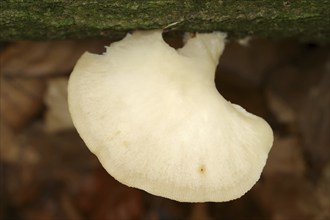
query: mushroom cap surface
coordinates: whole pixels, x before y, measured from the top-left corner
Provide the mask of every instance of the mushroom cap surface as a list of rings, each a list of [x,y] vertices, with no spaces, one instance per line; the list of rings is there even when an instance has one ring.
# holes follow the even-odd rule
[[[123,40],[111,44],[103,55],[91,54],[87,52],[80,58],[70,77],[68,89],[69,109],[76,129],[88,147],[98,158],[108,173],[123,184],[144,190],[152,194],[183,202],[227,201],[239,198],[249,190],[259,179],[273,142],[273,133],[269,125],[261,118],[247,112],[241,107],[225,100],[215,87],[214,77],[219,58],[224,48],[225,34],[217,32],[206,34],[198,34],[188,40],[183,48],[175,50],[164,42],[161,31],[141,31],[128,34]]]

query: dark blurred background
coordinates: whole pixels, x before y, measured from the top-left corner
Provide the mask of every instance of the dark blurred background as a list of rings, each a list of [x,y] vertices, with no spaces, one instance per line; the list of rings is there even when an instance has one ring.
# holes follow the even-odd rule
[[[261,39],[252,39],[244,46],[237,42],[229,42],[219,64],[215,80],[218,90],[227,99],[266,119],[274,130],[275,141],[265,168],[259,181],[249,192],[239,199],[230,202],[194,204],[177,202],[151,195],[143,191],[122,185],[105,172],[95,156],[88,150],[73,127],[67,108],[66,97],[67,80],[77,60],[84,51],[103,53],[105,45],[109,45],[111,41],[107,40],[58,41],[38,42],[27,41],[9,42],[2,42],[0,52],[1,106],[0,203],[0,220],[108,220],[134,219],[157,220],[178,219],[199,220],[234,219],[297,220],[321,220],[330,219],[330,177],[329,110],[330,66],[329,47],[312,43],[299,43],[294,40],[273,41]],[[181,37],[169,35],[164,37],[171,46],[178,47],[182,45]]]

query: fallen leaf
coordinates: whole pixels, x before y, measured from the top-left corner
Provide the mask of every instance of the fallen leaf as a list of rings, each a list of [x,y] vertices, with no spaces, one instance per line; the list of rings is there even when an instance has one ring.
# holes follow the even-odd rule
[[[59,132],[65,130],[74,128],[68,108],[67,97],[67,92],[68,78],[64,77],[52,79],[47,82],[47,90],[45,94],[45,101],[46,107],[45,120],[46,130],[51,133],[54,132]]]

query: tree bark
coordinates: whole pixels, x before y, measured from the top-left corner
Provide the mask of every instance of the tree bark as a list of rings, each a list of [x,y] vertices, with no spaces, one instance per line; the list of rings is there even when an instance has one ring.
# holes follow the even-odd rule
[[[0,40],[7,41],[22,39],[36,39],[40,40],[55,39],[69,39],[109,37],[116,37],[121,36],[127,31],[139,29],[158,29],[165,28],[178,31],[196,31],[200,32],[219,31],[228,32],[230,38],[240,38],[251,35],[259,37],[276,38],[294,38],[311,42],[329,42],[330,25],[329,0],[292,0],[288,1],[278,0],[224,0],[220,1],[210,0],[146,0],[142,1],[120,0],[103,1],[93,0],[77,0],[73,1],[63,0],[1,0],[0,7]]]

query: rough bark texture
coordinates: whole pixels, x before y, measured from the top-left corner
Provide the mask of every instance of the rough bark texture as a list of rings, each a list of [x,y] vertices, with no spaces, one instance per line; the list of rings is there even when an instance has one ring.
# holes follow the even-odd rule
[[[142,1],[120,0],[103,1],[91,0],[78,0],[74,1],[60,0],[1,0],[0,5],[0,40],[35,39],[57,39],[103,37],[115,37],[129,30],[163,28],[172,24],[171,29],[182,31],[195,31],[204,32],[221,30],[229,33],[230,38],[236,38],[251,35],[260,37],[279,38],[291,37],[306,41],[329,42],[330,23],[329,18],[329,0],[294,0],[288,1],[260,0],[248,1],[232,0],[214,1],[192,0],[188,1],[166,0],[146,0]]]

